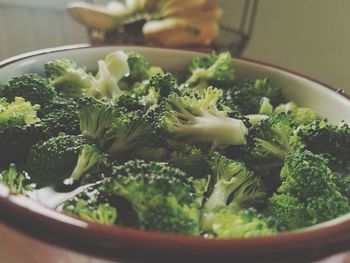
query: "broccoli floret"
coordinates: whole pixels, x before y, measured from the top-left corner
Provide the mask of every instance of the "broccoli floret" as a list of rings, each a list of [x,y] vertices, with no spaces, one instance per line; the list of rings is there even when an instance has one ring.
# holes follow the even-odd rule
[[[108,54],[104,60],[98,60],[98,71],[95,77],[88,73],[83,69],[78,67],[74,61],[67,59],[60,59],[46,64],[45,66],[46,74],[50,81],[50,85],[54,87],[62,94],[67,97],[78,98],[86,96],[92,96],[103,99],[110,100],[114,99],[126,93],[122,91],[118,85],[120,79],[129,74],[129,67],[127,61],[127,55],[123,52],[119,51]]]
[[[274,113],[278,113],[283,112],[290,114],[292,118],[297,125],[306,124],[314,121],[318,119],[318,115],[316,112],[309,108],[299,107],[293,102],[287,102],[289,103],[279,105],[279,106],[275,108]]]
[[[61,210],[68,214],[74,215],[81,218],[85,220],[91,221],[107,225],[113,225],[116,221],[118,216],[117,209],[101,198],[98,189],[89,189],[72,198],[68,200],[62,205]]]
[[[168,232],[180,234],[199,235],[198,221],[199,219],[198,205],[193,194],[194,190],[191,182],[188,178],[185,173],[178,169],[170,167],[165,163],[155,162],[151,162],[147,163],[140,160],[132,160],[122,165],[114,167],[111,179],[106,179],[101,190],[106,193],[123,197],[131,204],[136,213],[139,222],[138,226],[143,229],[160,232]]]
[[[87,141],[82,136],[76,135],[68,135],[60,134],[59,136],[51,138],[45,142],[40,142],[32,147],[27,157],[25,166],[33,181],[39,186],[60,186],[66,179],[75,180],[83,180],[89,176],[87,173],[94,169],[99,171],[103,171],[105,159],[106,158],[95,146],[87,144]],[[102,172],[96,174],[101,176]]]
[[[316,153],[322,154],[330,160],[330,165],[333,169],[337,166],[343,166],[350,165],[350,128],[347,124],[343,122],[338,125],[331,124],[326,118],[322,120],[317,120],[313,122],[303,126],[299,127],[297,134],[301,144],[306,149]]]
[[[89,93],[93,86],[94,81],[92,75],[88,74],[84,69],[78,67],[75,62],[69,59],[59,59],[54,61],[46,63],[45,66],[45,73],[49,81],[51,86],[55,87],[58,92],[68,97],[77,98],[85,95]]]
[[[169,160],[169,156],[170,152],[167,148],[161,145],[156,145],[150,144],[152,145],[145,145],[138,147],[134,148],[133,150],[129,152],[128,157],[128,159],[138,159],[146,161],[159,161],[164,162]]]
[[[30,147],[45,136],[45,127],[37,116],[37,112],[40,108],[39,104],[32,105],[21,97],[15,97],[14,102],[8,103],[5,98],[0,98],[0,167],[5,168],[11,163],[21,164],[24,160]]]
[[[242,145],[246,143],[246,139],[247,129],[242,121],[226,116],[226,112],[218,110],[216,103],[222,94],[221,90],[210,87],[204,91],[204,97],[199,99],[195,97],[186,96],[182,96],[175,94],[171,94],[166,100],[163,115],[160,119],[160,129],[171,135],[174,140],[185,143],[192,144],[210,144],[214,150],[217,146]]]
[[[186,145],[182,149],[174,150],[170,155],[168,161],[171,166],[175,167],[180,169],[190,176],[197,178],[202,178],[210,174],[210,166],[209,166],[207,154],[200,149],[194,146],[190,145]]]
[[[15,97],[21,97],[28,101],[32,104],[38,104],[42,107],[46,106],[56,95],[55,90],[50,87],[47,80],[37,74],[33,73],[28,73],[18,77],[15,77],[11,80],[5,85],[0,88],[0,97],[5,97],[9,103],[15,101]]]
[[[130,70],[130,72],[129,76],[125,77],[121,80],[126,82],[130,85],[134,84],[136,82],[141,82],[149,77],[149,71],[148,73],[150,66],[148,60],[142,55],[136,52],[130,52],[126,55],[128,55],[127,62],[129,66]]]
[[[15,164],[12,163],[7,170],[0,172],[0,184],[3,184],[10,188],[10,192],[18,194],[24,194],[28,191],[34,189],[35,185],[31,184],[30,182],[30,178],[27,172],[23,171],[18,171]]]
[[[270,99],[269,99],[265,97],[263,97],[260,101],[260,105],[259,112],[257,113],[264,115],[269,115],[273,113],[273,107],[270,102]]]
[[[40,111],[41,121],[46,125],[48,134],[51,137],[55,137],[61,132],[66,134],[75,135],[80,134],[80,122],[77,110],[78,106],[77,102],[69,98],[64,98],[58,96],[50,102],[47,106]]]
[[[343,196],[334,182],[332,172],[327,166],[328,160],[320,155],[307,151],[297,151],[287,156],[283,167],[281,171],[281,177],[282,183],[275,194],[272,197],[269,205],[272,215],[276,216],[279,221],[284,223],[287,228],[291,230],[309,226],[324,222],[350,212],[350,208],[348,198]]]
[[[195,89],[200,92],[201,92],[209,86],[211,85],[216,86],[221,88],[225,88],[233,84],[235,76],[234,64],[231,56],[229,52],[226,52],[218,54],[212,53],[206,58],[196,58],[189,64],[190,77],[186,80],[185,84],[190,87]]]
[[[255,125],[250,129],[247,148],[248,156],[246,160],[249,166],[255,171],[262,175],[270,174],[272,170],[280,170],[283,165],[284,158],[298,147],[294,143],[294,127],[291,118],[285,113],[279,113],[262,120]]]
[[[265,218],[254,209],[252,208],[240,210],[239,212],[232,212],[228,207],[222,208],[213,216],[212,221],[212,227],[211,231],[215,237],[220,238],[243,238],[263,236],[269,236],[277,233],[278,229],[275,224],[275,221],[271,218]]]
[[[212,219],[219,210],[224,207],[228,207],[231,211],[236,213],[242,209],[250,207],[250,206],[264,202],[266,195],[261,179],[252,172],[248,170],[242,162],[234,161],[216,152],[211,159],[212,177],[214,185],[203,208],[203,213],[201,223],[202,230],[207,232],[212,230]]]
[[[275,86],[271,83],[269,79],[255,79],[257,80],[246,81],[229,89],[225,90],[220,102],[221,103],[231,108],[237,107],[244,114],[257,114],[260,108],[262,100],[265,97],[269,99],[272,106],[276,106],[280,104],[284,101],[280,88]]]
[[[149,117],[141,111],[128,111],[125,109],[117,107],[112,103],[106,103],[90,97],[91,98],[83,98],[79,100],[79,108],[80,128],[83,135],[94,142],[104,151],[113,156],[116,156],[131,149],[145,145],[149,138],[154,134],[154,130],[151,125],[152,120],[148,120]]]

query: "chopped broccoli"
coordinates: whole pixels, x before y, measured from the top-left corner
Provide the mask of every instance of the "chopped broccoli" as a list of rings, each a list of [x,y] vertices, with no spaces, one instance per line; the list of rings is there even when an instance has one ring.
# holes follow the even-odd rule
[[[297,134],[301,144],[306,149],[316,153],[322,154],[330,160],[330,165],[333,169],[337,166],[343,166],[350,165],[350,128],[347,124],[343,122],[338,125],[332,124],[326,119],[321,120],[317,120],[311,123],[302,126],[298,128]]]
[[[208,57],[200,58],[196,58],[189,64],[190,77],[186,80],[185,84],[190,87],[195,89],[201,92],[209,86],[211,85],[216,86],[221,88],[225,88],[232,85],[235,77],[235,73],[233,61],[231,56],[229,52],[225,52],[219,54],[211,53]]]
[[[127,55],[123,52],[119,51],[108,54],[104,60],[98,60],[98,71],[95,77],[88,73],[83,69],[78,67],[74,61],[67,59],[61,59],[45,64],[46,74],[50,81],[50,85],[54,87],[65,96],[74,98],[78,98],[86,96],[92,96],[103,99],[110,100],[122,95],[126,93],[119,88],[118,83],[120,79],[129,74],[129,67],[127,61]]]
[[[262,214],[258,214],[256,210],[252,208],[240,210],[239,212],[234,212],[227,208],[222,208],[211,218],[212,222],[212,227],[211,232],[218,238],[243,238],[263,236],[269,236],[277,233],[278,229],[275,224],[275,221],[271,218],[265,218]]]
[[[80,133],[80,122],[77,110],[78,106],[77,102],[69,98],[64,98],[58,96],[50,102],[47,106],[40,111],[41,121],[46,125],[48,134],[51,137],[55,137],[61,132],[72,135],[76,135]]]
[[[279,106],[275,108],[274,113],[278,113],[282,112],[289,113],[294,121],[297,125],[306,124],[314,121],[318,119],[318,114],[309,108],[299,107],[293,102],[287,102],[289,103],[279,105]]]
[[[113,225],[116,221],[118,216],[116,208],[110,205],[109,203],[102,200],[97,189],[88,189],[76,196],[71,199],[67,200],[62,206],[61,210],[67,214],[71,214],[86,220],[95,222],[107,225]]]
[[[261,100],[265,97],[269,99],[272,106],[276,106],[284,102],[280,87],[273,86],[269,79],[255,79],[257,80],[246,81],[229,89],[225,90],[220,102],[221,103],[231,108],[237,107],[244,114],[256,114],[259,112],[261,104]]]
[[[41,142],[33,146],[28,155],[25,166],[33,181],[39,186],[60,186],[66,179],[77,180],[83,180],[93,168],[103,171],[103,166],[106,157],[94,146],[87,144],[87,142],[82,136],[76,135],[68,135],[60,134],[59,136],[51,138],[47,141]]]
[[[200,149],[194,146],[190,145],[185,145],[183,148],[175,150],[170,154],[168,161],[171,166],[175,167],[180,169],[190,176],[197,178],[202,178],[210,174],[210,166],[209,166],[207,154]]]
[[[168,232],[181,234],[198,235],[199,231],[198,225],[199,215],[198,205],[193,194],[194,189],[190,179],[188,179],[185,173],[178,169],[170,167],[165,163],[155,162],[151,162],[147,163],[140,160],[132,160],[122,165],[114,167],[113,176],[109,179],[105,179],[102,189],[103,192],[123,197],[131,204],[137,215],[140,228],[160,232]]]
[[[35,185],[31,184],[30,182],[30,178],[27,172],[23,171],[18,171],[15,164],[12,163],[7,170],[0,172],[0,184],[3,184],[10,188],[10,192],[18,194],[25,194],[26,192],[34,189]]]
[[[290,153],[294,151],[297,145],[294,145],[294,129],[292,119],[285,113],[279,113],[262,120],[252,127],[249,133],[248,144],[246,150],[248,153],[247,162],[250,167],[261,175],[270,174],[271,171],[276,169],[280,170],[283,165],[284,158]]]
[[[307,151],[299,151],[289,154],[285,159],[285,163],[281,171],[281,177],[282,183],[275,194],[270,199],[269,209],[276,218],[290,230],[309,226],[324,222],[350,212],[350,208],[348,198],[342,195],[339,189],[334,182],[332,173],[327,165],[328,160],[317,154]]]
[[[130,70],[130,72],[129,76],[123,78],[121,81],[125,81],[130,85],[134,84],[136,82],[141,82],[149,77],[149,70],[150,66],[148,60],[142,55],[136,52],[130,52],[126,55],[128,55],[127,62],[129,66]]]
[[[0,167],[5,168],[11,163],[21,164],[24,160],[30,147],[45,136],[45,127],[37,116],[37,112],[41,107],[38,105],[31,105],[31,103],[26,101],[21,97],[16,97],[12,103],[8,103],[5,98],[0,98]]]
[[[83,136],[93,141],[104,151],[113,156],[116,156],[130,149],[144,145],[147,141],[154,133],[153,129],[151,125],[152,120],[148,121],[148,116],[141,111],[128,111],[125,109],[117,107],[111,103],[106,103],[90,97],[91,98],[82,98],[79,102],[79,108],[80,126]]]
[[[183,96],[172,94],[166,99],[164,115],[160,118],[160,129],[173,136],[171,137],[178,141],[190,144],[210,144],[214,150],[218,146],[240,145],[246,143],[246,139],[247,129],[242,121],[234,118],[227,117],[225,111],[219,111],[216,105],[217,101],[222,94],[221,90],[210,87],[204,92],[204,97],[199,99],[195,97]]]
[[[203,231],[208,231],[212,230],[212,219],[219,210],[224,207],[228,207],[231,211],[236,213],[242,209],[250,207],[250,206],[264,202],[266,195],[261,179],[252,172],[248,170],[244,164],[240,162],[231,160],[216,152],[211,159],[211,166],[213,174],[212,179],[214,185],[203,208],[203,215],[201,221],[201,226]]]
[[[0,88],[0,97],[5,97],[9,103],[15,100],[15,97],[21,97],[32,104],[38,104],[42,107],[46,106],[56,95],[55,90],[50,87],[47,80],[37,74],[33,73],[28,73],[18,77],[15,77],[11,80],[5,85]]]

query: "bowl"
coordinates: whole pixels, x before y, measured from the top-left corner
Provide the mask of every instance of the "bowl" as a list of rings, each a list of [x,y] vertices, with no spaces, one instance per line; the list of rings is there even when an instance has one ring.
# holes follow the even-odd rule
[[[155,233],[117,226],[106,226],[74,218],[45,207],[23,196],[10,194],[7,188],[0,185],[0,246],[1,262],[112,262],[107,260],[122,262],[310,262],[350,249],[350,215],[346,215],[325,223],[299,231],[284,233],[268,237],[220,240],[161,233]],[[69,58],[90,69],[96,68],[96,61],[110,52],[118,50],[136,51],[146,56],[152,64],[161,66],[166,70],[179,70],[195,56],[203,55],[203,53],[157,48],[112,46],[92,47],[85,45],[75,45],[37,51],[11,58],[0,63],[0,81],[5,82],[14,76],[29,72],[42,73],[44,64],[48,61],[60,58]],[[281,87],[286,97],[300,105],[310,107],[333,122],[344,120],[350,124],[350,98],[340,91],[302,75],[280,68],[246,59],[235,59],[238,78],[268,77],[276,84]]]

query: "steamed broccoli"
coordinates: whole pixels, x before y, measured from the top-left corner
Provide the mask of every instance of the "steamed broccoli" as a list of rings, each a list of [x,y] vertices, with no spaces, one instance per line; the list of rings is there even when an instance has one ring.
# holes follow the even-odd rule
[[[67,59],[61,59],[45,64],[46,74],[50,81],[50,85],[54,87],[62,94],[67,97],[78,98],[86,96],[92,96],[103,99],[110,100],[123,95],[126,91],[122,91],[118,85],[120,79],[129,74],[129,67],[127,63],[127,55],[123,52],[119,51],[117,52],[113,52],[107,55],[104,60],[98,60],[98,71],[95,77],[85,71],[84,69],[77,67],[74,61]]]
[[[61,132],[72,135],[76,135],[80,133],[80,122],[77,110],[78,106],[77,102],[69,98],[64,98],[58,96],[52,100],[49,104],[40,111],[41,120],[45,125],[47,129],[48,135],[51,137],[57,136]]]
[[[350,165],[350,128],[347,124],[343,122],[338,125],[332,124],[326,119],[322,120],[317,120],[311,123],[302,126],[298,128],[297,134],[299,139],[300,139],[299,143],[306,149],[316,153],[322,154],[330,160],[330,164],[333,169],[337,166],[346,166]]]
[[[88,189],[76,196],[64,202],[61,209],[63,212],[74,215],[81,218],[85,220],[91,221],[107,225],[113,225],[116,221],[118,216],[116,208],[112,206],[107,202],[101,198],[98,189]]]
[[[223,89],[233,84],[235,73],[233,61],[231,56],[229,52],[226,52],[218,54],[213,53],[206,57],[200,58],[196,58],[190,63],[189,67],[190,75],[185,84],[191,88],[193,88],[201,92],[209,86],[212,85]]]
[[[5,85],[0,88],[0,97],[5,97],[9,103],[15,101],[15,97],[22,97],[33,105],[38,104],[42,107],[46,106],[56,95],[55,90],[50,87],[46,79],[42,77],[35,73],[28,73],[12,79]]]
[[[309,108],[299,107],[293,102],[287,102],[289,103],[279,105],[279,106],[275,108],[274,113],[278,113],[283,112],[290,114],[293,120],[297,125],[306,124],[314,121],[318,119],[318,114]]]
[[[193,185],[184,172],[178,169],[170,167],[165,163],[155,162],[151,162],[147,163],[140,160],[132,160],[122,165],[114,167],[112,177],[104,181],[101,191],[107,193],[125,198],[132,206],[138,218],[138,226],[143,229],[161,232],[168,232],[182,234],[199,235],[199,215],[198,204],[194,195]]]
[[[220,102],[221,103],[231,108],[237,107],[244,114],[258,114],[263,98],[269,98],[271,106],[276,106],[284,102],[283,96],[279,87],[275,86],[271,83],[269,79],[255,79],[257,80],[246,81],[229,89],[225,90]]]
[[[246,143],[246,139],[247,129],[242,121],[240,120],[228,117],[224,111],[219,111],[216,104],[218,99],[222,96],[222,90],[210,87],[204,91],[204,97],[199,99],[195,97],[183,96],[172,94],[166,99],[165,108],[163,115],[160,119],[160,128],[171,136],[171,138],[177,141],[190,144],[210,144],[214,150],[217,146],[242,145]]]
[[[67,135],[61,134],[56,137],[51,138],[45,142],[40,142],[32,147],[27,157],[25,166],[33,181],[39,186],[58,186],[63,183],[66,179],[77,180],[83,180],[89,176],[88,173],[94,169],[102,172],[95,176],[101,176],[106,162],[106,156],[99,151],[95,146],[89,145],[83,137],[78,135]]]
[[[130,74],[122,79],[121,81],[124,81],[130,85],[132,85],[136,82],[141,82],[149,77],[149,71],[150,65],[147,59],[142,55],[136,52],[130,52],[126,55],[128,55],[127,62],[129,66],[130,70]]]
[[[215,153],[210,161],[213,174],[212,179],[214,185],[203,208],[203,213],[201,221],[201,227],[203,231],[210,232],[213,228],[213,217],[223,208],[228,208],[232,213],[237,213],[242,209],[264,202],[266,195],[261,179],[252,172],[248,170],[244,164],[240,162],[231,160],[218,153]]]
[[[96,143],[99,148],[113,156],[116,156],[130,149],[144,145],[147,141],[154,133],[153,129],[151,125],[152,120],[148,121],[148,116],[141,111],[128,111],[125,109],[117,107],[112,103],[106,103],[93,98],[84,98],[79,101],[79,107],[80,127],[82,135]]]
[[[253,208],[243,209],[237,212],[233,212],[228,208],[226,207],[221,209],[211,218],[212,222],[212,228],[211,230],[215,237],[220,238],[242,238],[264,236],[269,236],[277,233],[278,229],[276,223],[273,219],[269,217],[267,218],[260,214]]]
[[[1,172],[0,173],[0,184],[3,184],[10,188],[10,192],[18,194],[23,194],[31,190],[36,186],[30,183],[30,178],[27,172],[23,171],[18,171],[15,164],[10,164],[9,168],[8,169]]]
[[[350,212],[349,200],[341,194],[340,190],[333,181],[333,175],[327,165],[328,160],[317,154],[307,151],[298,151],[288,155],[285,159],[285,163],[281,171],[281,177],[282,183],[275,194],[271,198],[269,204],[269,209],[272,215],[276,216],[279,221],[289,229],[292,230],[309,226],[324,222]]]
[[[262,175],[269,174],[274,170],[280,170],[283,165],[284,158],[299,146],[295,144],[293,120],[285,113],[280,113],[278,114],[269,116],[269,117],[260,121],[250,129],[247,147],[246,150],[248,154],[246,160],[249,166]]]
[[[45,127],[37,116],[37,112],[40,108],[38,104],[33,105],[29,102],[25,101],[22,97],[15,97],[14,102],[10,103],[4,98],[0,98],[0,167],[5,168],[11,163],[21,164],[24,160],[30,147],[45,136]]]

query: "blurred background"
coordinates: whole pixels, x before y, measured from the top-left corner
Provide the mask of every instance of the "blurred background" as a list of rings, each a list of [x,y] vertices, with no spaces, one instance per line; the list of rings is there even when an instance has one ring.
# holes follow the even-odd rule
[[[350,21],[350,0],[339,0],[335,1],[325,0],[259,0],[254,29],[247,46],[243,52],[242,56],[268,62],[288,68],[320,80],[350,93],[350,33],[349,29]],[[72,1],[64,0],[0,0],[0,59],[4,59],[17,54],[42,48],[78,43],[87,43],[89,39],[86,28],[73,20],[65,10],[67,4]],[[225,25],[234,27],[240,23],[242,14],[242,8],[246,0],[219,0],[220,5],[225,9],[221,22]],[[109,1],[89,1],[103,5]]]

